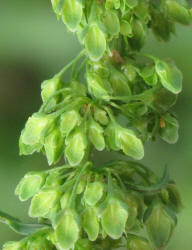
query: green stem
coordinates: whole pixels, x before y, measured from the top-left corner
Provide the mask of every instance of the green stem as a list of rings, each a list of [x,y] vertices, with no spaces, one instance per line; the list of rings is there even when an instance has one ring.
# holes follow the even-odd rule
[[[70,199],[69,204],[68,206],[70,207],[75,205],[74,204],[76,193],[77,188],[83,174],[86,169],[91,163],[89,162],[87,162],[81,169],[77,177],[76,178],[73,188]]]
[[[73,59],[70,63],[65,66],[64,67],[60,72],[55,75],[55,77],[61,77],[72,65],[73,67],[73,63],[74,65],[81,57],[85,55],[85,50],[82,50],[77,57]]]

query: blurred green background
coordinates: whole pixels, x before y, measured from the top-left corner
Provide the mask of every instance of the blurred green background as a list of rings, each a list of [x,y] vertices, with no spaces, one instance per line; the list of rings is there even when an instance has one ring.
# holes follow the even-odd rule
[[[0,1],[0,209],[9,213],[26,221],[31,221],[27,216],[27,211],[28,203],[21,203],[14,195],[14,188],[22,176],[28,171],[47,168],[46,160],[41,156],[37,154],[26,157],[20,157],[18,154],[18,139],[27,117],[37,110],[40,104],[40,85],[43,80],[49,78],[55,73],[59,71],[63,66],[66,63],[76,55],[80,49],[76,36],[68,32],[62,22],[58,22],[51,8],[50,0],[27,0],[10,1]],[[167,145],[161,141],[151,144],[146,145],[146,155],[143,161],[160,174],[166,163],[169,167],[171,176],[176,180],[181,191],[184,205],[184,209],[179,218],[179,222],[174,235],[167,250],[192,250],[192,151],[192,60],[192,27],[183,27],[179,26],[177,29],[177,36],[173,36],[170,42],[166,44],[157,42],[151,35],[149,38],[145,50],[163,58],[170,57],[174,59],[179,68],[183,71],[184,77],[184,89],[175,108],[180,122],[180,141],[175,145]],[[5,242],[9,240],[16,240],[20,237],[14,233],[4,225],[0,224],[0,246]]]

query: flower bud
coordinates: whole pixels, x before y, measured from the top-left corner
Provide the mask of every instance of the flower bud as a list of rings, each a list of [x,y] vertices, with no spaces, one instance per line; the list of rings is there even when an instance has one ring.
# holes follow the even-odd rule
[[[182,88],[182,78],[183,80],[182,74],[180,71],[174,64],[163,61],[158,60],[156,63],[155,68],[157,73],[164,88],[165,88],[172,92],[172,93],[177,94],[181,92]]]
[[[24,144],[29,145],[35,145],[43,142],[45,136],[49,128],[52,121],[49,116],[50,115],[39,114],[41,113],[35,113],[29,118],[26,124],[24,129],[21,134],[21,139]]]
[[[25,244],[20,241],[21,242],[11,241],[6,243],[3,245],[3,246],[2,250],[25,250],[26,249],[24,245]]]
[[[81,118],[79,114],[76,110],[70,110],[72,111],[68,111],[62,114],[60,120],[60,130],[63,136],[68,136],[71,131],[77,126],[80,124],[81,120]]]
[[[102,127],[96,122],[91,118],[91,120],[89,122],[89,138],[92,143],[97,150],[100,151],[104,150],[105,146],[105,142],[103,134],[104,131]]]
[[[177,142],[179,135],[178,136],[179,125],[177,120],[172,116],[168,114],[162,118],[165,124],[165,126],[161,128],[160,129],[159,133],[161,138],[168,143],[172,144]]]
[[[111,10],[106,10],[105,15],[104,13],[103,23],[106,29],[106,32],[111,35],[118,35],[118,34],[120,30],[120,25],[118,16],[116,12]]]
[[[102,197],[104,192],[104,188],[103,183],[102,183],[98,181],[91,183],[88,184],[84,193],[84,197],[83,197],[85,202],[90,206],[94,206],[100,201]]]
[[[174,21],[184,25],[189,25],[192,21],[192,16],[190,14],[189,10],[177,2],[178,1],[172,0],[168,0],[167,2],[166,0],[167,13],[170,18]]]
[[[147,232],[150,239],[157,248],[162,248],[166,246],[173,232],[176,223],[174,218],[163,205],[159,203],[155,203],[152,207],[147,210],[144,216],[144,221],[146,225]]]
[[[66,146],[67,144],[65,151],[66,156],[70,164],[70,165],[74,166],[79,164],[82,160],[85,154],[85,151],[87,147],[87,139],[84,130],[84,128],[80,127],[82,128],[78,127],[73,133],[69,135],[66,141]]]
[[[21,201],[25,201],[32,197],[33,196],[40,191],[45,182],[46,173],[37,172],[33,172],[26,174],[22,180],[19,183],[16,188],[15,193],[15,194],[19,196],[19,198]]]
[[[85,37],[85,47],[89,55],[90,59],[94,61],[98,61],[103,55],[106,49],[106,39],[104,34],[99,28],[96,24],[93,24],[89,29],[89,30]]]
[[[50,210],[54,208],[54,207],[57,203],[60,196],[59,192],[58,192],[54,190],[41,190],[39,193],[34,196],[31,202],[30,208],[29,211],[29,215],[32,217],[46,217]]]
[[[106,96],[110,95],[112,93],[112,89],[110,84],[107,79],[103,79],[97,74],[93,73],[89,73],[87,76],[88,88],[89,92],[94,96],[99,99],[106,99]]]
[[[124,76],[124,74],[119,71],[118,71],[114,69],[112,69],[111,72],[110,81],[112,86],[113,92],[115,96],[126,96],[131,94],[130,88],[128,83],[128,79]]]
[[[99,232],[99,222],[96,210],[94,207],[89,207],[85,209],[83,213],[83,227],[87,234],[90,241],[95,241],[97,239]]]
[[[118,199],[114,197],[110,197],[106,202],[105,208],[103,210],[101,216],[101,223],[104,230],[111,238],[115,239],[119,239],[122,235],[125,230],[126,223],[128,218],[128,210],[125,204]]]
[[[128,235],[127,238],[127,250],[153,250],[153,249],[150,245],[149,243],[145,238],[134,235]]]
[[[81,2],[77,0],[65,0],[64,5],[62,12],[62,18],[64,23],[65,23],[69,30],[73,32],[76,31],[77,28],[81,21],[83,12],[83,8]]]
[[[62,211],[58,219],[57,223],[55,227],[55,234],[56,240],[60,249],[73,249],[75,244],[77,241],[79,237],[79,230],[80,232],[79,223],[79,219],[77,215],[74,211],[70,209],[66,209],[65,211]]]
[[[63,155],[64,147],[64,139],[61,134],[59,128],[55,128],[45,139],[45,143],[44,144],[46,155],[48,160],[48,164],[51,165],[54,163],[56,163],[60,160],[62,153]]]

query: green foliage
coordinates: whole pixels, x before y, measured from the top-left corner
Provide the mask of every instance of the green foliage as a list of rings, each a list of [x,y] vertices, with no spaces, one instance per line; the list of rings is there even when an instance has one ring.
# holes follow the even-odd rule
[[[64,160],[66,164],[41,172],[32,172],[25,175],[18,185],[15,192],[23,202],[31,198],[29,216],[39,219],[40,224],[24,224],[12,217],[0,212],[0,220],[8,225],[17,232],[28,236],[19,242],[9,242],[4,245],[3,250],[16,249],[60,249],[65,250],[69,249],[82,250],[114,249],[145,250],[160,249],[168,244],[176,224],[176,213],[180,212],[182,204],[178,190],[170,179],[166,169],[161,180],[149,169],[137,162],[125,161],[113,161],[98,167],[90,161],[93,149],[98,151],[109,150],[117,151],[135,160],[141,160],[144,156],[144,142],[160,138],[169,143],[177,143],[179,124],[171,109],[176,102],[177,96],[182,91],[182,74],[172,61],[160,59],[153,56],[139,52],[145,44],[148,30],[151,29],[159,40],[167,41],[174,32],[175,23],[188,24],[192,21],[191,11],[186,1],[168,0],[163,1],[111,0],[102,1],[94,0],[51,0],[53,9],[58,19],[61,18],[69,30],[76,33],[80,42],[84,47],[83,51],[57,74],[50,79],[43,82],[41,86],[42,107],[28,119],[19,139],[20,155],[27,155],[40,151],[45,154],[49,165],[53,165]],[[62,75],[73,65],[71,79],[65,83],[62,79]],[[146,228],[148,240],[138,234]]]

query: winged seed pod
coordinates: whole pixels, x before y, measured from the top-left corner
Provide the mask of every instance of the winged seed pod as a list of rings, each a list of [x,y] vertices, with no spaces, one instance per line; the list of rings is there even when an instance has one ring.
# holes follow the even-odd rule
[[[24,129],[21,134],[21,139],[22,143],[27,144],[25,145],[33,146],[43,142],[45,136],[49,129],[52,122],[52,119],[47,115],[42,114],[38,113],[35,113],[29,118],[26,124]]]
[[[85,151],[87,147],[87,138],[83,127],[79,127],[67,138],[66,143],[65,153],[70,165],[75,166],[79,164],[82,160],[85,154]]]
[[[8,242],[4,244],[2,250],[24,250],[25,248],[24,244],[21,242],[12,241]]]
[[[55,190],[51,189],[49,190],[42,190],[33,197],[29,210],[29,215],[32,217],[42,217],[46,218],[46,217],[50,211],[51,210],[55,207],[60,197],[60,193]]]
[[[46,179],[46,174],[42,172],[33,172],[26,174],[22,180],[19,183],[16,188],[15,193],[15,194],[19,196],[19,198],[21,201],[25,201],[32,197],[37,193],[38,193],[44,184]]]
[[[94,61],[98,61],[103,55],[106,49],[106,40],[105,35],[99,28],[96,24],[94,24],[89,27],[89,30],[85,37],[85,47],[89,55],[90,59]]]
[[[71,131],[77,126],[80,125],[81,121],[81,119],[80,115],[77,110],[70,110],[72,111],[68,111],[62,114],[60,120],[60,129],[62,136],[68,136]]]
[[[104,191],[104,184],[98,181],[95,182],[91,183],[90,183],[87,185],[84,193],[84,197],[83,195],[84,200],[87,205],[92,206],[94,207],[97,203],[102,198]]]
[[[104,130],[97,122],[96,123],[92,117],[91,118],[89,122],[89,138],[92,143],[97,150],[100,151],[104,150],[105,146],[105,142],[103,132],[104,134]]]
[[[156,248],[162,248],[166,246],[172,235],[174,228],[176,224],[174,216],[171,216],[162,204],[157,202],[148,210],[146,212],[144,219],[146,226],[147,232],[150,239],[153,243]]]
[[[57,242],[60,249],[69,249],[74,248],[75,244],[77,241],[79,237],[80,228],[79,225],[79,220],[78,216],[75,211],[74,211],[70,209],[65,209],[67,210],[62,211],[57,220],[57,222],[55,226],[55,237]]]
[[[97,208],[91,207],[87,207],[83,212],[83,227],[88,236],[89,240],[91,241],[95,241],[97,238],[99,234],[100,226],[98,216],[96,209]]]
[[[62,17],[63,21],[66,25],[70,31],[75,32],[77,28],[81,21],[83,12],[83,7],[80,1],[76,0],[65,0],[62,12]]]
[[[145,238],[134,235],[128,235],[127,244],[127,250],[153,250],[153,249],[150,245],[149,243]]]
[[[125,231],[125,228],[126,222],[128,218],[128,210],[125,204],[121,201],[115,197],[109,197],[107,201],[105,202],[105,206],[101,214],[101,223],[104,230],[112,239],[119,239]]]

